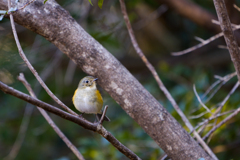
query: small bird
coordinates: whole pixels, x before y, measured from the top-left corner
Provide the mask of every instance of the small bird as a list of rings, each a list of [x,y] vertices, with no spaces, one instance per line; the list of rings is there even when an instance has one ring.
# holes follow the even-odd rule
[[[96,116],[98,120],[99,121],[102,115],[102,111],[103,101],[102,97],[96,86],[97,85],[96,80],[99,78],[95,78],[91,76],[87,76],[80,80],[78,87],[75,92],[72,99],[74,105],[76,109],[84,114],[84,113],[91,114],[96,114]],[[110,120],[106,115],[103,120],[107,121],[111,121]]]

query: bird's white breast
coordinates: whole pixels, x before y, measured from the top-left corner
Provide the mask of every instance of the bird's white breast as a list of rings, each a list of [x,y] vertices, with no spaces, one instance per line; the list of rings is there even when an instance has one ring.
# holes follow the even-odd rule
[[[96,88],[93,88],[87,87],[83,90],[84,89],[78,89],[77,91],[73,102],[76,109],[83,113],[89,113],[96,114],[101,112],[101,107],[98,106],[97,102],[95,102],[91,101],[91,98],[95,98],[96,94]]]

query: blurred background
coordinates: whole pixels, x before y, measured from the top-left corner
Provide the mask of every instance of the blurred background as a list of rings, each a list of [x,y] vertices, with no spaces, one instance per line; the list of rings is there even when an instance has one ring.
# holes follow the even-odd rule
[[[171,53],[181,51],[200,43],[195,37],[207,39],[220,32],[220,27],[208,20],[217,17],[212,0],[132,0],[125,3],[139,45],[149,60],[154,66],[163,82],[187,117],[198,115],[205,111],[200,105],[193,91],[194,83],[200,98],[212,84],[217,81],[214,74],[222,77],[235,71],[227,49],[218,48],[220,44],[225,46],[224,39],[220,38],[201,48],[181,56],[172,56]],[[57,135],[36,108],[21,100],[0,91],[0,159],[8,160],[13,159],[19,160],[26,159],[44,159],[67,160],[78,159]],[[89,4],[88,0],[56,0],[60,5],[66,9],[83,28],[113,54],[141,83],[179,122],[188,132],[188,130],[170,103],[161,91],[150,72],[138,56],[133,48],[121,13],[119,1],[115,0],[105,0],[101,10],[97,4],[97,0],[92,0],[93,6]],[[86,76],[66,55],[61,53],[55,46],[40,36],[17,24],[17,30],[21,44],[27,57],[53,93],[73,110],[77,112],[72,103],[72,96],[81,78]],[[99,89],[102,93],[105,105],[109,105],[107,116],[111,119],[110,123],[104,123],[105,128],[109,131],[121,142],[143,159],[155,160],[165,153],[157,145],[142,129],[137,123],[132,120],[110,96],[99,85]],[[0,80],[10,86],[23,92],[28,93],[22,83],[17,80],[17,76],[22,72],[37,94],[40,100],[58,106],[40,86],[19,55],[11,30],[9,19],[5,18],[0,23]],[[114,160],[127,158],[117,150],[107,141],[99,135],[54,115],[50,114],[54,121],[70,140],[80,151],[87,160],[93,159],[102,160],[110,159]],[[220,160],[229,159],[239,159],[240,141],[240,116],[237,115],[214,133],[209,144]],[[224,84],[206,105],[210,108],[216,107],[227,95],[237,81],[236,76]],[[233,4],[240,6],[240,0],[227,0],[226,3],[232,23],[239,24],[240,18],[240,13],[233,8]],[[233,110],[239,107],[239,100],[240,92],[238,88],[224,106],[223,111]],[[206,114],[196,119],[189,119],[194,126],[210,116]],[[89,121],[94,121],[94,115],[84,115]],[[203,136],[211,128],[207,128],[202,132]],[[218,121],[223,120],[227,115],[219,117]],[[234,31],[239,40],[239,31]],[[178,5],[180,1],[184,8]],[[14,143],[18,144],[12,150]],[[210,97],[206,96],[203,101]]]

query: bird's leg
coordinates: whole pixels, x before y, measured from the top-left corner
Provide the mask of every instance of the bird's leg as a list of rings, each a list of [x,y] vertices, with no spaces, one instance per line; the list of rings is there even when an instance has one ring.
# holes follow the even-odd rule
[[[83,117],[84,112],[83,112],[77,116],[82,117]]]
[[[100,113],[98,118],[98,113],[96,116],[98,120],[97,124],[98,123],[101,124],[101,126],[104,120],[110,121],[111,120],[107,118],[105,119],[106,112],[108,108],[108,105],[106,105],[102,114],[101,115]]]
[[[99,118],[97,114],[96,115],[94,122],[95,123],[99,123]]]

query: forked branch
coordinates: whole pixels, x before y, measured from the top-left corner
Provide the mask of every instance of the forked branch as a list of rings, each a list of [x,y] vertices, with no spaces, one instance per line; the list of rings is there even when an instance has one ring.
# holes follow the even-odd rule
[[[78,116],[73,115],[58,108],[46,103],[39,100],[21,92],[12,88],[12,87],[7,86],[7,85],[0,81],[0,90],[1,90],[6,93],[14,96],[32,104],[41,108],[42,108],[47,111],[55,114],[65,119],[73,122],[81,126],[86,129],[96,132],[102,136],[107,140],[117,149],[130,159],[135,160],[140,160],[140,158],[134,153],[120,142],[109,132],[101,125],[100,125],[96,123],[92,123],[86,120],[81,118]]]

